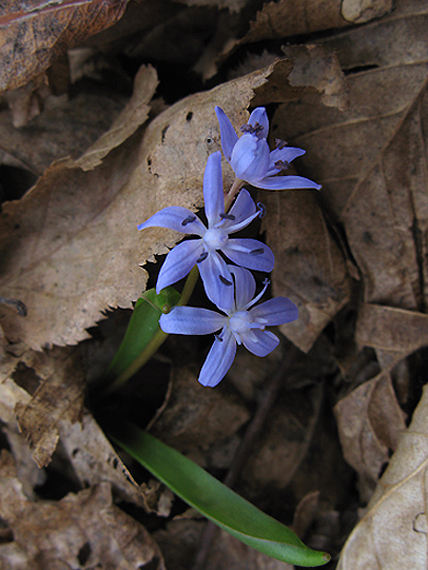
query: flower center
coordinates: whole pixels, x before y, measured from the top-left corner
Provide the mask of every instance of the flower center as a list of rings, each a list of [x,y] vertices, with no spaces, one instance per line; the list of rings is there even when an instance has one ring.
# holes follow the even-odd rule
[[[215,250],[219,250],[223,248],[226,243],[228,239],[228,233],[220,228],[210,228],[204,233],[203,240],[208,249],[212,251]]]
[[[238,311],[230,317],[229,322],[229,326],[232,332],[236,335],[242,334],[247,332],[250,330],[251,320],[249,313],[246,311]]]

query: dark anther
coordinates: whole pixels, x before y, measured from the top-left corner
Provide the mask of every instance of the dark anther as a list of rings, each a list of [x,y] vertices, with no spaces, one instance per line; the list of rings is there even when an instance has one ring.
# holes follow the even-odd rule
[[[197,260],[197,263],[199,263],[205,260],[208,256],[208,251],[207,253],[206,251],[202,253]]]
[[[266,208],[263,203],[259,202],[258,201],[257,206],[260,210],[259,218],[264,218],[266,215]]]
[[[219,277],[222,283],[228,286],[232,286],[233,284],[233,283],[221,275]]]
[[[290,162],[279,160],[275,162],[274,165],[278,170],[286,170],[288,169],[290,165],[289,163]]]
[[[181,224],[182,226],[186,226],[186,225],[195,221],[196,220],[196,216],[191,215],[189,216],[183,220],[182,220]]]
[[[243,125],[241,128],[241,132],[246,133],[258,135],[264,128],[263,126],[258,123],[257,123],[253,126],[249,124]]]
[[[225,219],[233,221],[237,218],[233,215],[232,214],[220,213],[220,217],[221,219]]]
[[[275,139],[276,148],[280,150],[281,150],[287,146],[288,146],[288,143],[285,141],[281,139]]]
[[[221,342],[223,342],[223,338],[220,337],[220,335],[214,335],[216,339],[217,340]]]
[[[251,250],[250,253],[252,255],[257,255],[262,254],[264,253],[264,249],[263,248],[259,248],[257,249]]]

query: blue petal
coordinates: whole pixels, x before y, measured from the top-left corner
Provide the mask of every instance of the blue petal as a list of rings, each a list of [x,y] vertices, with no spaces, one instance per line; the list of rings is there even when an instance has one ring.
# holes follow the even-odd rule
[[[210,252],[207,258],[199,263],[198,266],[207,296],[217,307],[228,313],[234,308],[234,293],[233,280],[227,264],[217,252]],[[230,282],[230,285],[225,284],[223,280]]]
[[[195,234],[201,236],[203,235],[206,230],[205,226],[197,216],[190,210],[184,207],[172,206],[161,210],[153,215],[145,222],[138,226],[138,230],[142,230],[151,227],[161,227],[177,231],[189,235]]]
[[[242,189],[238,195],[233,205],[227,214],[234,216],[234,220],[227,220],[227,218],[222,226],[226,231],[229,226],[236,225],[249,218],[257,211],[255,203],[250,194],[246,189]]]
[[[257,138],[262,138],[266,139],[268,135],[269,129],[269,122],[268,117],[266,111],[264,107],[257,107],[251,114],[248,123],[249,124],[254,127],[258,124],[264,128],[257,134]]]
[[[264,357],[275,349],[279,343],[279,339],[272,332],[256,329],[252,329],[247,333],[241,334],[240,337],[245,347],[252,353],[260,357]]]
[[[222,252],[231,260],[238,265],[253,270],[267,272],[271,272],[274,265],[274,257],[273,253],[269,247],[258,240],[243,238],[230,239],[230,237],[226,244],[222,249]],[[264,250],[262,252],[258,253],[260,250]]]
[[[252,274],[247,270],[241,267],[229,266],[230,272],[234,275],[235,281],[235,293],[236,311],[240,310],[252,300],[255,294],[256,288],[256,283]]]
[[[284,147],[283,149],[278,148],[270,152],[270,160],[271,164],[279,160],[290,163],[296,158],[303,155],[307,152],[302,149],[294,147]]]
[[[200,372],[198,380],[203,385],[209,387],[214,387],[223,379],[233,362],[236,352],[236,342],[234,336],[228,328],[225,328],[221,340],[217,337],[208,355]]]
[[[251,182],[254,186],[262,189],[271,190],[308,189],[315,189],[320,190],[321,186],[313,181],[303,177],[289,175],[291,176],[283,176],[267,177],[257,181],[258,182]]]
[[[219,122],[221,137],[221,141],[223,152],[228,162],[230,162],[233,148],[237,141],[238,137],[230,121],[227,116],[224,112],[220,107],[216,106],[215,111]]]
[[[178,281],[187,275],[195,264],[203,250],[202,239],[196,239],[183,242],[174,247],[168,254],[161,268],[156,285],[156,292],[158,293],[166,287]]]
[[[297,307],[290,299],[283,297],[278,297],[269,300],[258,305],[250,310],[251,320],[265,325],[266,326],[275,326],[287,323],[296,320],[298,317],[298,311]]]
[[[208,222],[209,227],[211,227],[220,220],[220,214],[225,212],[222,176],[221,161],[221,154],[219,150],[209,156],[207,162],[204,174],[203,185],[203,189],[205,208],[205,212]]]
[[[268,171],[270,159],[270,151],[266,139],[258,139],[254,136],[250,134],[244,134],[237,142],[232,152],[231,165],[235,173],[237,178],[248,182],[252,184],[256,181],[265,177]]]
[[[213,333],[223,327],[226,323],[228,317],[204,308],[184,307],[177,307],[167,314],[162,314],[159,320],[159,324],[163,332],[170,334],[197,335],[203,335]]]

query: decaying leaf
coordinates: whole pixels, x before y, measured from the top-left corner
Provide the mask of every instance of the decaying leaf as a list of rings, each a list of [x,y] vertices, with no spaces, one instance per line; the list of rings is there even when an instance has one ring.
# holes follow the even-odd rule
[[[186,368],[173,368],[171,394],[166,408],[151,429],[151,433],[162,438],[163,442],[187,454],[192,453],[199,455],[213,445],[233,436],[248,420],[250,415],[246,407],[240,402],[226,393],[219,391],[206,390],[201,391],[196,379],[197,375],[194,368],[184,367]]]
[[[45,70],[68,49],[116,22],[122,16],[128,0],[92,0],[82,3],[62,1],[56,2],[52,1],[30,0],[24,3],[13,0],[6,0],[1,4],[0,13],[0,91],[15,89],[41,74]]]
[[[344,256],[331,236],[316,198],[313,192],[298,192],[268,193],[264,199],[269,217],[266,227],[267,240],[275,255],[276,264],[272,274],[273,292],[275,296],[281,295],[289,298],[299,307],[299,319],[280,327],[281,332],[302,350],[306,352],[310,349],[320,333],[340,309],[350,300],[350,281]]]
[[[266,2],[261,11],[257,13],[256,21],[252,22],[250,30],[243,39],[243,43],[247,43],[267,39],[283,39],[291,36],[307,34],[317,31],[343,27],[352,24],[359,24],[384,15],[390,11],[393,5],[392,0],[327,0],[305,0],[297,3],[292,0],[281,0],[277,2]]]
[[[382,372],[376,377],[360,386],[336,404],[335,409],[340,439],[346,461],[356,470],[360,477],[359,488],[363,502],[369,499],[376,484],[382,467],[389,461],[389,452],[396,449],[399,437],[405,430],[404,416],[397,402],[390,376],[387,372]]]
[[[0,457],[0,492],[2,499],[0,506],[0,515],[13,533],[9,541],[0,545],[0,564],[3,570],[41,570],[69,568],[88,570],[95,567],[112,568],[119,570],[137,570],[149,563],[154,570],[161,570],[165,568],[161,554],[156,544],[144,528],[140,524],[113,505],[109,483],[103,483],[75,494],[71,493],[58,502],[40,501],[34,502],[27,499],[16,476],[16,470],[12,456],[4,450]]]
[[[41,352],[29,352],[25,354],[23,361],[28,367],[33,369],[40,380],[40,384],[29,402],[25,404],[18,402],[15,407],[15,411],[20,429],[23,431],[34,447],[33,457],[38,465],[42,467],[48,464],[59,440],[59,422],[67,419],[72,423],[77,422],[81,417],[83,407],[84,391],[84,372],[78,360],[73,357],[73,351],[60,348],[56,348],[48,354]]]
[[[399,361],[418,349],[428,345],[428,314],[374,304],[363,304],[358,313],[355,336],[358,343],[365,346],[373,347],[383,368],[391,368]]]
[[[426,518],[428,443],[428,390],[425,386],[422,398],[416,409],[410,426],[401,436],[396,450],[370,501],[367,511],[349,538],[345,546],[337,570],[400,570],[404,568],[425,568],[427,563],[427,522]]]

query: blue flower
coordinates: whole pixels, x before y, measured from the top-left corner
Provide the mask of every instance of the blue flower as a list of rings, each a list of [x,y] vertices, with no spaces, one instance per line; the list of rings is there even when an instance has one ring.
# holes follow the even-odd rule
[[[198,266],[208,298],[219,307],[230,307],[233,302],[233,285],[231,273],[227,264],[218,252],[222,252],[225,256],[238,265],[254,270],[270,272],[274,264],[274,256],[269,247],[257,240],[240,238],[231,239],[228,235],[246,227],[254,219],[263,213],[256,206],[247,190],[242,189],[229,212],[225,213],[221,165],[221,152],[216,152],[209,156],[204,174],[203,187],[205,206],[205,212],[208,222],[208,229],[204,224],[192,211],[183,207],[168,207],[158,212],[137,228],[141,230],[154,226],[167,228],[186,234],[199,236],[199,238],[185,241],[179,244],[169,252],[159,274],[156,287],[157,294],[164,288],[178,281],[187,275],[196,263]]]
[[[235,299],[227,309],[221,309],[227,314],[223,314],[203,308],[183,307],[176,307],[170,313],[161,315],[159,323],[162,330],[166,333],[190,335],[203,335],[222,330],[216,337],[213,345],[202,367],[198,380],[203,386],[214,387],[223,379],[233,362],[236,352],[236,345],[243,345],[253,354],[263,357],[270,353],[279,343],[278,337],[271,332],[265,330],[265,326],[273,326],[288,323],[298,318],[298,310],[294,303],[285,297],[274,298],[254,307],[255,303],[263,296],[268,284],[267,279],[262,291],[253,299],[256,287],[254,278],[250,272],[242,267],[228,267],[234,278]]]
[[[304,177],[291,175],[287,176],[276,176],[282,171],[287,169],[291,161],[305,153],[303,149],[289,147],[282,141],[277,141],[277,148],[271,152],[267,140],[269,129],[269,121],[264,107],[258,107],[251,113],[248,124],[241,128],[244,134],[239,138],[225,112],[218,105],[215,109],[220,127],[222,148],[225,156],[234,171],[237,178],[250,184],[255,187],[268,190],[304,189],[313,188],[319,190],[320,185]]]

